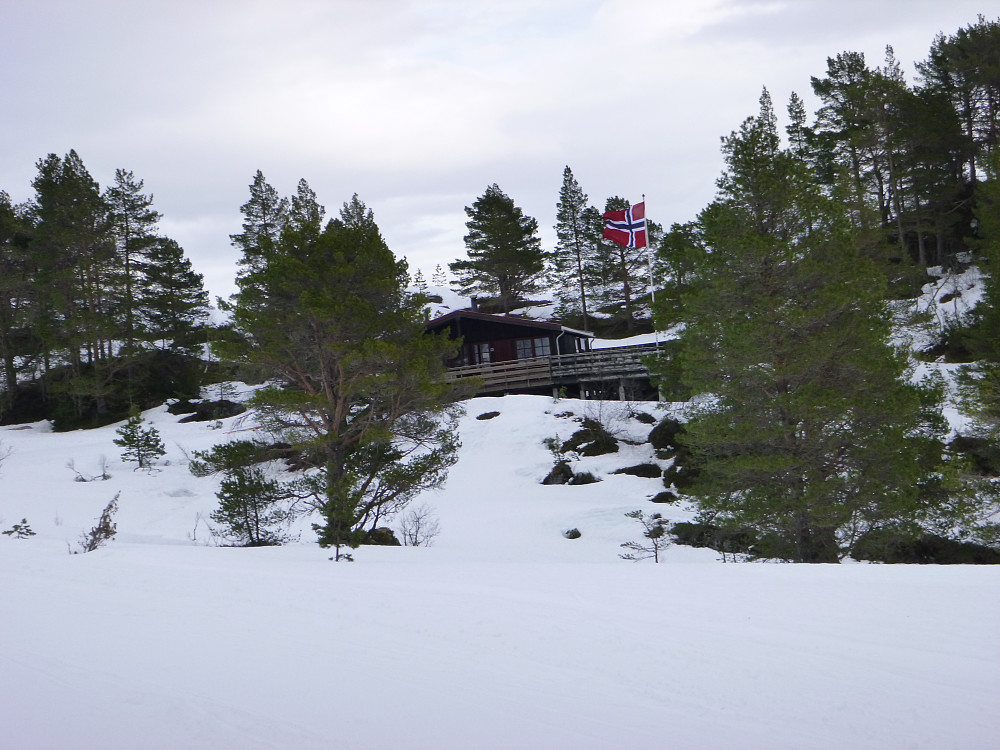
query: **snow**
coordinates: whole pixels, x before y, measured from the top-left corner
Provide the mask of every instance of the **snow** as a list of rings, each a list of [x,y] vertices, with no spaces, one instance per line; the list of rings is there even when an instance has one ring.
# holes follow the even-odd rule
[[[658,481],[608,472],[655,458],[648,445],[622,445],[621,453],[578,461],[604,481],[577,487],[539,485],[554,460],[541,442],[547,437],[569,438],[581,416],[601,417],[624,438],[639,439],[649,431],[628,409],[662,416],[669,407],[510,396],[470,400],[461,425],[463,448],[445,488],[415,501],[433,506],[442,529],[432,547],[360,548],[353,563],[336,564],[315,544],[308,517],[296,522],[302,541],[277,548],[238,549],[219,546],[209,532],[218,478],[194,478],[186,468],[192,452],[244,434],[252,417],[182,425],[162,407],[144,413],[169,450],[153,472],[134,471],[118,459],[113,426],[85,432],[53,433],[45,423],[0,430],[0,446],[12,451],[0,468],[0,530],[26,518],[37,536],[22,540],[0,535],[0,700],[1,746],[15,748],[332,748],[530,748],[939,748],[995,747],[1000,730],[1000,571],[996,567],[940,566],[722,564],[713,551],[671,546],[660,565],[619,560],[620,543],[640,537],[628,510],[660,511],[674,521],[692,517],[689,508],[647,502],[663,485]],[[118,537],[92,554],[67,555],[119,491]],[[75,475],[98,476],[106,463],[110,479],[78,482]],[[582,531],[579,540],[562,537],[570,527]]]

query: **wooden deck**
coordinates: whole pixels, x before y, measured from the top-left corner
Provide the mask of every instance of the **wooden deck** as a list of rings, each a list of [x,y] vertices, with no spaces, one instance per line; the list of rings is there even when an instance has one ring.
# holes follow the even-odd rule
[[[575,386],[650,377],[643,359],[657,352],[657,344],[639,345],[605,348],[577,354],[549,356],[452,368],[447,371],[448,380],[456,380],[476,376],[482,378],[483,386],[476,392],[481,394],[514,392],[549,387],[556,389],[562,386]]]

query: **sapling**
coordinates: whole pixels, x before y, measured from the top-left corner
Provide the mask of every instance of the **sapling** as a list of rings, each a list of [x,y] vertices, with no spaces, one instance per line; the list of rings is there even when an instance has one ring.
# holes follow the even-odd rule
[[[135,461],[139,465],[135,468],[149,468],[156,458],[166,453],[164,445],[155,427],[143,428],[144,421],[142,416],[137,409],[133,409],[128,422],[116,431],[120,438],[113,441],[115,445],[126,448],[120,457],[125,461]]]
[[[25,517],[22,519],[20,523],[15,523],[11,528],[0,533],[18,539],[28,538],[37,534],[30,527]]]
[[[648,516],[639,509],[625,514],[629,518],[639,521],[643,528],[643,542],[632,541],[621,544],[622,548],[630,551],[619,555],[623,559],[634,561],[640,561],[652,557],[658,564],[660,552],[670,545],[670,539],[667,533],[667,527],[668,521],[662,517],[660,513],[654,513]]]

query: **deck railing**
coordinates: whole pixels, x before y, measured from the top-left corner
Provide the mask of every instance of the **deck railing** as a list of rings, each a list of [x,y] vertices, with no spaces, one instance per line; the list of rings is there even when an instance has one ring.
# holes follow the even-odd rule
[[[502,391],[512,389],[598,382],[628,378],[646,377],[650,374],[642,359],[656,352],[657,344],[644,344],[600,349],[574,354],[555,355],[450,368],[447,373],[449,381],[478,376],[484,381],[480,392]]]

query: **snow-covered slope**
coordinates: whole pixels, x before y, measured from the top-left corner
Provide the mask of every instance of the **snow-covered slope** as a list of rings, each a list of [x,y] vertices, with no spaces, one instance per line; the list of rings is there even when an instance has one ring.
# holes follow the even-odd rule
[[[432,547],[361,548],[353,564],[336,564],[314,543],[308,517],[297,522],[302,541],[279,548],[239,549],[216,546],[209,530],[217,479],[192,477],[186,467],[190,454],[253,427],[252,416],[225,420],[220,425],[180,424],[162,408],[147,412],[169,451],[154,473],[136,472],[118,460],[114,428],[54,435],[45,424],[0,429],[0,443],[12,452],[0,467],[0,531],[25,518],[37,535],[25,540],[0,535],[0,747],[59,748],[554,748],[987,748],[1000,736],[1000,570],[994,567],[723,565],[710,550],[671,547],[662,565],[621,561],[619,544],[640,537],[629,510],[660,511],[676,520],[690,516],[685,508],[647,502],[661,482],[607,472],[653,459],[648,445],[622,446],[621,453],[582,461],[602,482],[577,487],[539,485],[553,463],[543,438],[569,438],[579,416],[601,416],[626,437],[641,437],[650,429],[614,404],[513,396],[471,400],[462,424],[462,455],[445,488],[422,499],[439,517],[441,532]],[[118,539],[92,554],[67,555],[119,491]],[[110,479],[78,482],[101,473],[106,463]],[[632,406],[660,417],[655,403]],[[581,530],[578,540],[562,536],[569,527]]]

